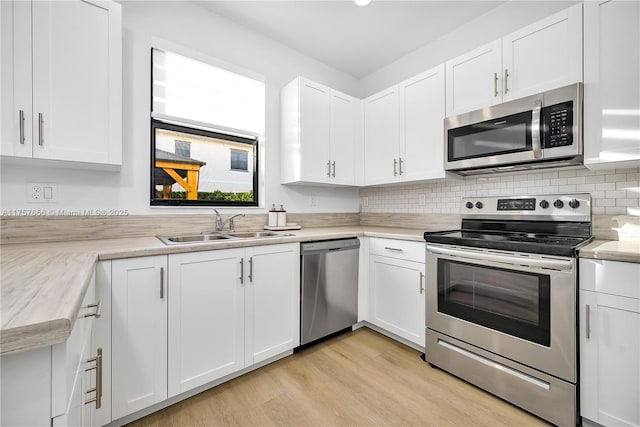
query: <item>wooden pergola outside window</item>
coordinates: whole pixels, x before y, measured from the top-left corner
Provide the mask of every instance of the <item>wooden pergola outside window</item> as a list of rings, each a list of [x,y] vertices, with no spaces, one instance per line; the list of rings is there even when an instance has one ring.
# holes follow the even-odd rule
[[[207,164],[205,162],[155,148],[155,184],[163,186],[162,199],[171,199],[171,187],[176,183],[185,189],[187,195],[186,200],[198,200],[198,177],[200,168]]]

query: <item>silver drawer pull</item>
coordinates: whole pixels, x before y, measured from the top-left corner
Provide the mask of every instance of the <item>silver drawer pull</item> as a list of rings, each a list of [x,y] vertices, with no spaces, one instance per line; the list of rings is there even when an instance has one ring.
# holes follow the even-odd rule
[[[91,403],[95,403],[95,409],[101,409],[101,402],[103,394],[102,385],[102,375],[103,371],[102,360],[102,348],[97,348],[97,353],[95,357],[90,358],[85,362],[90,363],[95,362],[95,365],[84,370],[87,371],[96,370],[96,383],[95,387],[86,390],[85,394],[90,394],[95,392],[95,397],[84,401],[85,406],[86,405]]]
[[[39,146],[43,146],[44,141],[43,130],[44,125],[43,114],[39,112],[38,117],[38,124],[39,142]]]
[[[102,300],[100,300],[96,303],[87,305],[86,308],[96,308],[96,310],[94,313],[86,314],[84,316],[85,318],[90,317],[100,318],[101,316]]]
[[[240,284],[244,284],[244,258],[241,258],[240,261]]]
[[[425,289],[423,284],[424,278],[425,277],[424,273],[420,272],[420,294],[422,295]]]
[[[395,252],[403,252],[403,249],[390,247],[384,247],[385,250],[387,250]]]
[[[585,337],[586,339],[590,339],[590,333],[591,335],[590,326],[590,307],[587,303],[585,306]]]

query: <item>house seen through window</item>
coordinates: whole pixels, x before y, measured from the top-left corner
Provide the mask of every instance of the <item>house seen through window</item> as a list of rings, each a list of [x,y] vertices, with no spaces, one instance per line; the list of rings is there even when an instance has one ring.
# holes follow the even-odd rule
[[[151,144],[152,148],[151,205],[167,205],[258,206],[258,145],[264,124],[264,83],[260,80],[230,71],[195,59],[154,48],[152,52],[152,91]]]

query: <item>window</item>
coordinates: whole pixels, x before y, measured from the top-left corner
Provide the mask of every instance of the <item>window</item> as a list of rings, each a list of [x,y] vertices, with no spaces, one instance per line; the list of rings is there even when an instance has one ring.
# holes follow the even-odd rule
[[[249,152],[244,150],[230,149],[230,169],[234,171],[248,171],[248,157]]]
[[[261,80],[233,72],[195,59],[156,48],[152,50],[151,181],[151,205],[198,206],[258,206],[258,146],[264,125],[264,84]]]

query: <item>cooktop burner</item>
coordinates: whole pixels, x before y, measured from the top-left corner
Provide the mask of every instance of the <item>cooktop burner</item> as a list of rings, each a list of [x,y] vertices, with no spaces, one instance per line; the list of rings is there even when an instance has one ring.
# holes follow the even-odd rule
[[[463,217],[461,229],[435,233],[425,232],[424,237],[427,242],[490,249],[564,256],[575,256],[578,249],[592,240],[591,231],[590,196],[585,194],[515,197],[487,197],[467,198],[462,200]]]

